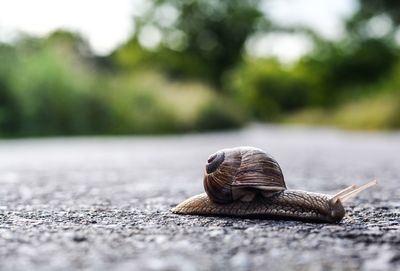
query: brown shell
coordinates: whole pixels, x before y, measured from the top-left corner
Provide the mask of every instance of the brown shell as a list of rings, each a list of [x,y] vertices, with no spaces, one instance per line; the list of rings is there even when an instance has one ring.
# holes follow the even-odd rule
[[[204,187],[207,194],[211,200],[217,203],[228,203],[239,199],[244,200],[248,200],[254,198],[257,194],[261,194],[265,196],[269,194],[284,190],[286,187],[281,169],[277,161],[265,152],[259,149],[251,147],[238,147],[234,148],[220,150],[209,157],[204,178]]]

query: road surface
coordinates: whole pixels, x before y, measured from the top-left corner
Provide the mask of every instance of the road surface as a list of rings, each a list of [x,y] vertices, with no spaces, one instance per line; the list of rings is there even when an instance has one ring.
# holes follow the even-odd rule
[[[251,126],[240,131],[192,135],[157,137],[92,137],[8,140],[0,140],[0,270],[245,270],[400,270],[400,133],[351,133],[327,129]],[[361,184],[375,178],[380,182],[378,187],[365,192],[345,206],[350,216],[338,225],[304,223],[300,222],[181,216],[170,213],[170,208],[192,195],[202,192],[202,175],[207,157],[219,148],[250,145],[262,148],[273,155],[281,164],[288,188],[320,192],[333,193],[351,184]]]

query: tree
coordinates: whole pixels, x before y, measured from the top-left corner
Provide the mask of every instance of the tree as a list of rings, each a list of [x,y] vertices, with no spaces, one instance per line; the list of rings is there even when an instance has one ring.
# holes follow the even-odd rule
[[[224,74],[241,60],[244,45],[248,37],[259,28],[268,28],[269,23],[259,9],[259,0],[226,0],[222,1],[204,0],[153,0],[152,8],[134,19],[136,30],[130,41],[115,54],[129,55],[126,50],[144,50],[140,55],[146,54],[145,60],[153,66],[156,64],[173,76],[203,78],[220,87]],[[154,48],[143,48],[143,37],[150,34],[154,31],[153,35],[161,34],[160,43]],[[137,51],[130,54],[137,56]],[[132,59],[139,59],[143,61],[139,56]]]

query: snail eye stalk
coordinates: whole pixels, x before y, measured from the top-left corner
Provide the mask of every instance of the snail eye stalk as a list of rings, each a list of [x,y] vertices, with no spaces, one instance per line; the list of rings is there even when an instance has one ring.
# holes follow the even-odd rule
[[[370,187],[377,185],[377,180],[374,180],[358,187],[355,185],[353,185],[339,192],[333,196],[331,200],[333,202],[337,202],[335,201],[339,200],[343,203],[347,201],[351,198],[355,196],[361,192],[369,188]]]

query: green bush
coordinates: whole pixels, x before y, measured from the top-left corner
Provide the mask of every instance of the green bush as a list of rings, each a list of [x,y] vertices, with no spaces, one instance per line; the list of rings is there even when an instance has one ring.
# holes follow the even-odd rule
[[[288,69],[285,69],[280,63],[272,59],[267,60],[258,60],[248,61],[241,66],[237,71],[233,73],[233,83],[230,88],[233,90],[233,94],[247,109],[254,117],[260,120],[277,120],[283,113],[292,112],[313,103],[313,85],[309,79]]]
[[[16,56],[15,49],[10,46],[6,45],[0,44],[0,135],[11,135],[17,131],[20,119],[19,115],[19,111],[17,107],[16,100],[13,94],[13,89],[10,81],[10,77],[12,73],[12,70],[16,62]]]
[[[381,81],[387,81],[399,61],[398,56],[398,51],[386,39],[360,39],[348,37],[348,38],[338,42],[322,42],[316,45],[315,50],[301,59],[296,65],[312,78],[312,81],[317,83],[318,95],[319,95],[317,104],[321,106],[333,108],[339,105],[370,94],[380,92],[382,87],[372,88],[371,85],[380,84]]]
[[[91,78],[87,78],[87,73],[82,71],[83,67],[79,67],[79,63],[73,63],[67,56],[64,60],[55,52],[48,50],[41,50],[31,54],[22,53],[19,60],[15,66],[11,77],[14,97],[17,101],[19,110],[21,117],[19,132],[22,135],[44,135],[67,134],[74,134],[89,133],[87,127],[90,127],[87,117],[87,98],[90,94],[89,91],[91,87]]]
[[[245,122],[248,119],[243,110],[236,104],[226,99],[216,99],[211,102],[204,105],[200,110],[196,119],[194,123],[195,130],[202,131],[212,130],[231,129],[241,127]]]
[[[0,65],[0,110],[0,120],[1,134],[12,136],[38,136],[84,134],[112,134],[177,132],[184,128],[175,117],[173,110],[157,96],[157,89],[151,89],[155,86],[139,83],[144,78],[140,75],[136,76],[134,80],[125,80],[126,77],[94,70],[92,64],[80,57],[69,47],[57,47],[39,46],[35,48],[20,48],[11,68],[3,72],[5,65]]]
[[[137,83],[140,77],[127,78],[124,76],[109,79],[109,83],[106,89],[103,98],[104,103],[108,105],[109,110],[111,111],[113,120],[109,123],[108,132],[115,134],[150,133],[170,133],[179,131],[179,126],[172,110],[157,97],[154,90],[151,85],[141,84]]]
[[[56,42],[57,35],[52,35],[52,39],[44,43],[26,40],[18,46],[13,60],[10,66],[0,65],[0,122],[1,134],[7,136],[37,136],[91,134],[106,134],[169,133],[206,130],[208,126],[202,122],[202,116],[211,110],[217,99],[227,99],[223,97],[217,97],[216,91],[204,85],[193,82],[172,82],[157,72],[144,70],[114,73],[97,69],[92,59],[79,56],[78,48],[73,37],[67,36],[69,43]],[[220,119],[221,128],[240,125],[231,108],[217,109],[216,119]],[[0,57],[12,56],[9,52],[3,53],[0,49]]]
[[[215,94],[215,90],[201,84],[193,82],[184,82],[178,83],[169,81],[163,77],[153,72],[147,72],[136,74],[128,74],[115,77],[109,87],[112,91],[108,99],[113,110],[121,121],[111,129],[119,133],[168,133],[190,131],[199,131],[234,128],[241,126],[244,119],[240,109],[237,108],[227,97]]]

